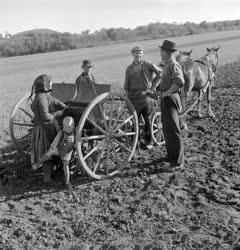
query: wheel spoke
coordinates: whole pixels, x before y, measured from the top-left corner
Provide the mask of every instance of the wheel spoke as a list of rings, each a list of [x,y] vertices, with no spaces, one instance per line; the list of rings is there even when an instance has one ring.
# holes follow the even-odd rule
[[[112,121],[113,115],[113,110],[112,106],[113,96],[111,96],[110,110],[109,119],[109,124],[108,128],[110,129]]]
[[[107,145],[107,159],[106,170],[106,174],[110,173],[109,172],[110,160],[110,154],[109,145]]]
[[[111,135],[116,138],[122,137],[125,136],[123,137],[131,136],[137,134],[134,132],[125,132],[127,133],[121,132],[123,133],[115,134]]]
[[[23,123],[15,122],[12,124],[15,125],[26,127],[34,127],[34,124],[27,123]]]
[[[118,130],[128,122],[135,116],[133,115],[132,115],[126,119],[120,124],[118,124],[118,126],[114,129],[114,133],[115,132]]]
[[[20,107],[19,110],[20,110],[25,113],[28,117],[32,118],[33,117],[29,112],[24,109]]]
[[[107,137],[104,135],[93,135],[95,136],[81,137],[81,141],[88,141],[100,139],[104,139]]]
[[[104,149],[105,151],[106,146],[104,145],[101,151],[100,155],[97,160],[96,164],[93,171],[95,173],[99,164],[100,164],[100,162],[104,154]]]
[[[113,139],[119,146],[129,152],[131,152],[131,150],[123,144],[118,141],[119,140]]]
[[[120,164],[121,160],[118,155],[114,145],[113,146],[113,142],[111,142],[111,145],[114,153],[116,157],[118,163],[119,162]]]
[[[104,129],[99,126],[96,122],[91,119],[92,118],[87,117],[87,120],[95,127],[101,132],[106,135],[107,133]]]
[[[85,160],[90,156],[102,146],[103,143],[104,145],[105,141],[106,140],[102,141],[96,146],[91,150],[89,150],[91,151],[87,153],[89,154],[87,154],[82,158]]]
[[[160,131],[157,129],[152,131],[154,132],[153,133],[155,134]]]
[[[120,117],[122,113],[123,108],[121,105],[118,110],[118,114],[116,118],[115,120],[114,118],[114,122],[112,128],[114,128],[116,126],[120,119]]]
[[[104,125],[106,131],[108,128],[106,121],[106,120],[103,110],[103,106],[101,102],[100,101],[97,105],[101,114],[101,118],[102,118]]]

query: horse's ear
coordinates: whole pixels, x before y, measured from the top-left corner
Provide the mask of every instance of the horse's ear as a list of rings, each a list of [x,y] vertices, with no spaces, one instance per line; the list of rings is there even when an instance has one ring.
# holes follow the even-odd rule
[[[216,49],[215,47],[215,51],[218,51],[220,47],[219,45]]]
[[[188,53],[187,51],[187,55],[190,56],[192,52],[192,51],[191,49]]]
[[[209,53],[211,49],[207,48],[207,50]]]

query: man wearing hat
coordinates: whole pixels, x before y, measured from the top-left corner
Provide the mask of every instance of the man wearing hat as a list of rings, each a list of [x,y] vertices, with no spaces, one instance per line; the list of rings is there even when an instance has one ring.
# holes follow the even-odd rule
[[[146,90],[155,90],[156,87],[160,80],[161,74],[161,69],[155,65],[149,62],[143,60],[143,51],[140,45],[132,48],[131,52],[133,57],[133,62],[128,66],[126,70],[125,77],[124,89],[130,100],[133,104],[139,117],[142,115],[144,119],[145,123],[145,145],[148,149],[152,148],[151,141],[151,131],[150,133],[151,116],[153,107],[151,99],[146,95]],[[155,72],[156,76],[153,80],[153,75]]]
[[[160,52],[162,59],[165,63],[165,66],[162,73],[162,77],[160,83],[157,88],[158,92],[157,93],[158,98],[161,99],[161,117],[163,129],[163,132],[166,144],[167,156],[164,160],[170,162],[170,168],[175,169],[181,167],[183,167],[184,161],[183,143],[179,120],[179,115],[182,110],[182,105],[180,97],[180,90],[184,84],[184,79],[181,67],[174,57],[174,53],[176,50],[176,46],[174,42],[165,39],[160,47]],[[156,96],[156,94],[152,93],[147,94],[152,97]]]
[[[77,91],[79,90],[80,86],[80,85],[84,84],[88,84],[95,83],[95,79],[94,76],[90,73],[91,69],[93,66],[92,62],[89,60],[83,60],[82,67],[83,71],[81,75],[76,79]]]

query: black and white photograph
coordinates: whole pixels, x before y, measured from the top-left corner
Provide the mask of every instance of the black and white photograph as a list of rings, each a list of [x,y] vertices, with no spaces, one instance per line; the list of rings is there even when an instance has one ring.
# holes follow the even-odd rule
[[[2,0],[0,10],[0,250],[53,250],[240,250],[240,0],[235,0],[137,0],[126,1],[100,0],[85,1],[81,0]]]

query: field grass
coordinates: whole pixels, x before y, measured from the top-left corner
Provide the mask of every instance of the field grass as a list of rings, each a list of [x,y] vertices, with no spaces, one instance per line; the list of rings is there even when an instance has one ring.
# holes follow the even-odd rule
[[[0,141],[4,138],[3,133],[8,130],[8,121],[11,110],[16,102],[31,88],[33,80],[40,74],[45,73],[50,74],[54,82],[75,82],[76,77],[81,73],[81,63],[83,59],[91,59],[95,65],[93,72],[96,78],[99,83],[111,83],[114,88],[120,88],[123,84],[126,66],[132,61],[130,50],[136,43],[123,43],[120,44],[75,50],[24,56],[5,58],[0,58],[0,91],[1,95],[0,104]],[[223,64],[238,60],[240,57],[240,30],[234,31],[226,31],[222,32],[201,34],[189,36],[170,38],[175,41],[180,49],[193,50],[192,56],[197,59],[206,53],[206,47],[216,46],[220,45],[220,64]],[[150,40],[137,43],[144,47],[144,58],[157,64],[160,60],[160,55],[158,45],[162,43],[162,40]]]

